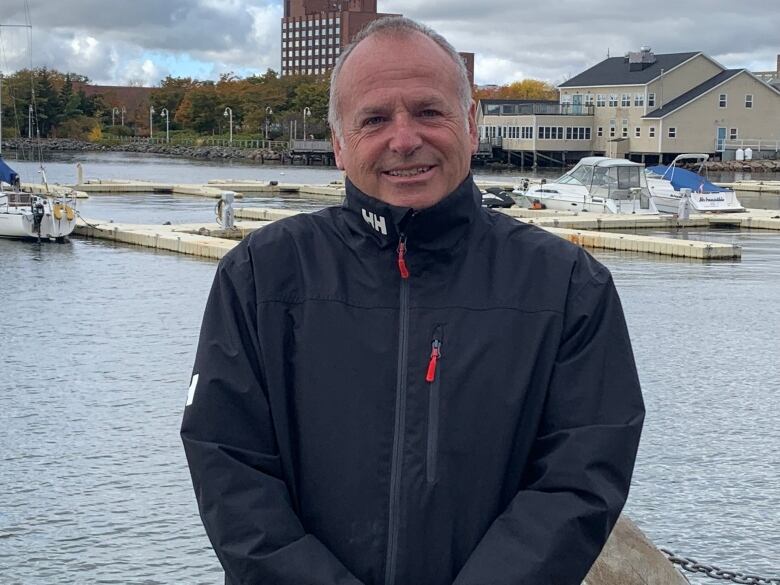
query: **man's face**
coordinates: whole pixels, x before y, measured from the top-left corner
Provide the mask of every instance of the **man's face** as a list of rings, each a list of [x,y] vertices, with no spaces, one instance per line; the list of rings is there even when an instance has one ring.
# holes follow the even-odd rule
[[[470,107],[467,122],[458,96],[457,69],[450,57],[433,40],[415,32],[407,35],[368,37],[356,47],[345,63],[339,77],[340,97],[339,110],[342,122],[343,144],[334,136],[334,149],[337,165],[360,190],[389,204],[420,209],[432,206],[451,192],[466,178],[477,143],[474,103]]]

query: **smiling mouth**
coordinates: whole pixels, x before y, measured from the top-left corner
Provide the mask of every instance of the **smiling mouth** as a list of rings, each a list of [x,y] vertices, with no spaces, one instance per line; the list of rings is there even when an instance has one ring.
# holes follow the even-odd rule
[[[433,168],[432,166],[422,166],[416,168],[408,169],[404,169],[385,171],[384,174],[394,177],[414,177],[423,174],[427,172]]]

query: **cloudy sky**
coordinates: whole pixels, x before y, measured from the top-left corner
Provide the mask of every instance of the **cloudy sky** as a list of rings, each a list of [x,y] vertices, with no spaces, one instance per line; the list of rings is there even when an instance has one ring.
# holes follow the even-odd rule
[[[377,0],[380,12],[400,13],[423,22],[445,35],[458,50],[476,53],[475,82],[502,84],[529,77],[559,83],[610,55],[617,56],[645,45],[657,52],[703,51],[727,67],[745,67],[752,70],[774,70],[780,47],[780,1],[662,0],[642,4],[628,0],[493,0],[489,2],[469,0]],[[25,3],[33,26],[31,45],[25,29],[0,28],[0,71],[7,72],[32,65],[85,74],[97,84],[155,85],[166,75],[216,79],[220,73],[233,72],[242,76],[272,68],[279,71],[282,0],[29,0],[2,0],[0,24],[26,24]]]

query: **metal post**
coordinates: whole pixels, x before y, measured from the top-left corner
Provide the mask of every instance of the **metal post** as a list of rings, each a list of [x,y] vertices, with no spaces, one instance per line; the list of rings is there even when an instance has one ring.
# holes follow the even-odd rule
[[[33,110],[33,106],[31,102],[28,106],[28,139],[32,139],[32,124]]]
[[[306,117],[311,115],[311,111],[309,107],[304,107],[303,110],[303,140],[307,140],[306,127]]]
[[[160,115],[165,118],[166,122],[166,144],[169,143],[169,113],[167,108],[163,108]]]
[[[231,107],[226,107],[223,115],[229,118],[229,145],[232,146],[233,136],[233,113]]]
[[[126,113],[126,109],[123,105],[120,111],[121,115],[121,125],[124,126],[124,114]]]
[[[150,122],[150,132],[149,136],[150,140],[150,142],[153,137],[153,115],[155,111],[153,106],[150,106],[149,120]]]
[[[269,116],[273,114],[273,109],[269,106],[268,105],[265,109],[266,116],[265,123],[265,140],[268,141],[269,139]]]

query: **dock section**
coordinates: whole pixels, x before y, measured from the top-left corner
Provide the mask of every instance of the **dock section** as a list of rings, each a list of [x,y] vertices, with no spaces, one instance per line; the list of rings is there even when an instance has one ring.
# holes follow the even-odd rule
[[[241,222],[229,233],[216,224],[146,225],[110,223],[99,220],[79,219],[75,232],[78,236],[107,240],[206,258],[219,259],[239,243],[241,239],[253,231],[267,225],[267,221]]]
[[[774,180],[763,181],[755,180],[744,180],[746,181],[728,182],[722,182],[714,183],[718,186],[737,191],[774,194],[780,194],[780,181]]]
[[[741,247],[737,245],[647,236],[625,233],[610,233],[605,226],[598,221],[599,217],[588,216],[583,222],[569,221],[578,217],[557,217],[549,216],[536,218],[516,217],[519,221],[535,224],[580,246],[598,249],[646,253],[666,256],[707,260],[741,258]],[[298,212],[263,208],[240,208],[236,210],[236,218],[264,221],[279,219]],[[641,220],[642,216],[602,216],[608,218],[617,218],[622,229],[632,229],[636,225],[630,225],[631,220]],[[664,226],[657,224],[650,226],[642,226],[658,228]]]

